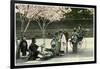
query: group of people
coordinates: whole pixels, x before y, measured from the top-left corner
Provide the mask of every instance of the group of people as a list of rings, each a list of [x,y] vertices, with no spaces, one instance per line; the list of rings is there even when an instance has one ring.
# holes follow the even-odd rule
[[[34,38],[32,38],[32,42],[29,47],[28,49],[28,45],[27,42],[24,36],[21,40],[19,45],[21,53],[22,53],[22,56],[26,56],[27,54],[27,52],[29,52],[28,56],[28,60],[36,60],[37,57],[38,59],[38,54],[44,55],[42,53],[38,51],[39,46],[34,43],[36,43],[36,39]]]
[[[55,33],[54,32],[53,37],[51,41],[51,49],[54,50],[54,54],[55,56],[60,55],[62,55],[67,54],[68,50],[68,40],[69,36],[68,32],[60,31]]]
[[[48,50],[52,52],[51,56],[54,56],[52,57],[57,56],[64,55],[68,53],[68,46],[69,36],[68,32],[63,31],[59,31],[59,32],[54,33],[52,37],[51,44],[50,42],[51,46],[51,50]],[[28,57],[29,55],[28,60],[36,60],[36,58],[40,58],[38,56],[39,54],[43,56],[44,57],[46,57],[46,55],[39,51],[38,50],[39,46],[35,44],[36,42],[35,38],[32,38],[32,42],[29,47],[30,48],[26,48],[28,47],[27,40],[26,42],[25,38],[22,38],[21,42],[20,43],[20,48],[23,56],[25,56],[27,51],[29,52],[29,53]],[[72,43],[73,47],[73,53],[77,53],[77,44],[81,41],[82,41],[84,34],[83,36],[83,32],[80,25],[78,28],[74,28],[73,32],[70,38],[70,42]]]
[[[81,25],[79,26],[76,28],[77,27],[74,28],[72,33],[70,37],[69,34],[69,33],[64,31],[60,31],[57,33],[55,33],[52,39],[51,44],[52,47],[50,47],[54,50],[54,54],[57,55],[62,55],[63,54],[64,55],[68,53],[68,40],[72,45],[72,47],[73,53],[77,53],[78,49],[77,51],[79,42],[81,45],[82,39],[83,41],[84,32],[82,28],[81,29]]]

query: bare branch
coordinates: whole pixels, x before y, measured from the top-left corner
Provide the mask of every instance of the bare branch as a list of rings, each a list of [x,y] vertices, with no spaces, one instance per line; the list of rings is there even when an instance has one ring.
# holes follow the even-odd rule
[[[41,30],[43,29],[40,23],[40,20],[39,22],[36,18],[35,20],[38,24]]]
[[[24,34],[29,26],[31,20],[30,18],[25,28],[24,32]]]
[[[45,28],[45,30],[48,26],[48,25],[52,23],[50,20],[46,25]]]

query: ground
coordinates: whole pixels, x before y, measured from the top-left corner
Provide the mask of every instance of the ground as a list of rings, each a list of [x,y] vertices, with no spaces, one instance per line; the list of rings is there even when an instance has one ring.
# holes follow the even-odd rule
[[[52,58],[48,60],[42,61],[38,59],[36,60],[31,61],[27,61],[27,56],[25,57],[21,57],[21,59],[16,60],[16,65],[29,65],[44,64],[59,63],[65,63],[74,62],[78,62],[82,61],[80,62],[89,61],[94,61],[94,38],[84,38],[84,40],[82,46],[83,47],[79,47],[78,52],[77,54],[73,54],[72,51],[72,49],[69,42],[68,45],[68,53],[67,54],[63,56],[59,56]],[[50,48],[50,42],[51,40],[50,39],[46,39],[46,47],[49,48]],[[37,43],[36,44],[40,45],[43,43],[39,41],[42,41],[42,39],[37,39]],[[28,41],[28,45],[32,42],[30,40],[26,40]],[[39,42],[41,43],[38,43]]]

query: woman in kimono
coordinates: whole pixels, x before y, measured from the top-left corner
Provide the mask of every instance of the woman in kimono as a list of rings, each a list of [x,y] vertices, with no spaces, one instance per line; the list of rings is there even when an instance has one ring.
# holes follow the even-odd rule
[[[65,53],[63,54],[67,54],[68,50],[67,42],[66,37],[64,33],[65,32],[61,32],[61,49],[59,49],[63,52]]]
[[[51,41],[51,48],[53,51],[54,56],[56,56],[58,54],[57,47],[58,42],[57,39],[57,34],[56,32],[53,36],[52,40]]]
[[[78,46],[77,48],[78,43],[78,39],[79,33],[78,35],[77,31],[75,27],[73,31],[74,31],[72,34],[71,38],[71,42],[73,46],[73,53],[77,53]]]

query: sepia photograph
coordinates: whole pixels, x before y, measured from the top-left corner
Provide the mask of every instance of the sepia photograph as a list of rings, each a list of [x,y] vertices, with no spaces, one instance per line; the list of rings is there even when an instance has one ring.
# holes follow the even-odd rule
[[[16,66],[38,65],[55,64],[61,64],[65,63],[66,65],[71,63],[75,63],[94,62],[96,61],[96,40],[95,42],[96,37],[96,33],[95,29],[96,25],[96,8],[95,6],[77,5],[65,4],[39,3],[34,2],[30,3],[18,2],[14,2],[13,13],[14,14],[13,19],[14,36],[14,44],[12,52],[13,52],[14,64]]]

